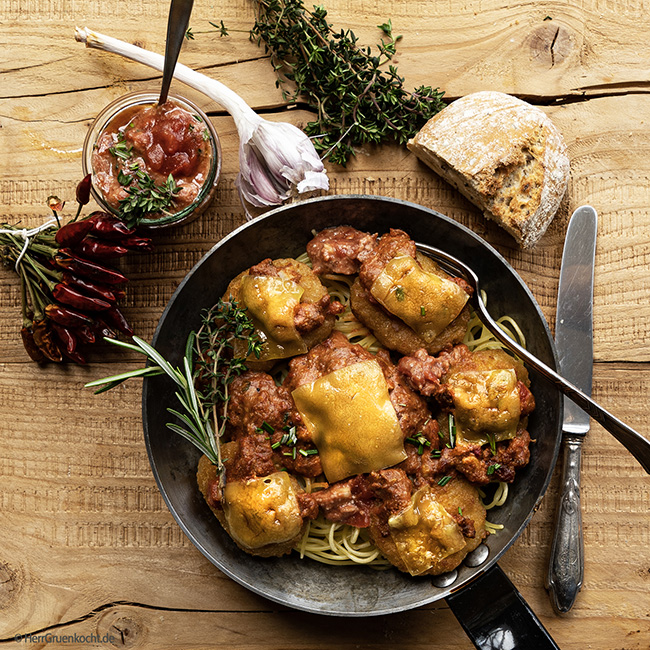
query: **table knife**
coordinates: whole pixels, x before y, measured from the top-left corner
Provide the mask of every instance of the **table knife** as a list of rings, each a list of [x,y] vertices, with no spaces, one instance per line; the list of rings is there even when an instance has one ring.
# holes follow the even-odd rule
[[[593,362],[593,291],[594,263],[597,229],[597,213],[591,206],[582,206],[573,213],[568,226],[562,259],[558,295],[555,338],[561,374],[587,395],[591,395]],[[580,489],[581,445],[590,427],[590,417],[571,400],[565,397],[563,427],[563,469],[560,495],[546,585],[555,611],[566,614],[572,607],[583,582],[584,562]]]

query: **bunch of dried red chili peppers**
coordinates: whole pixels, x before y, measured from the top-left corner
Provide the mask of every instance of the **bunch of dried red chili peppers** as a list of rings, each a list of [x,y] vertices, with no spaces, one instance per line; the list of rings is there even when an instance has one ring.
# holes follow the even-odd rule
[[[94,212],[85,218],[79,219],[82,206],[89,202],[91,178],[87,176],[77,185],[76,196],[78,207],[75,219],[60,227],[58,213],[64,205],[54,196],[47,200],[57,222],[29,231],[4,224],[0,226],[0,252],[3,264],[14,269],[20,275],[23,325],[21,332],[23,343],[30,357],[38,362],[70,360],[84,365],[85,359],[80,349],[84,344],[92,344],[106,338],[116,338],[116,331],[132,336],[134,331],[116,304],[123,295],[127,278],[107,262],[121,257],[132,251],[152,251],[153,247],[151,240],[138,234],[117,217],[101,211]]]

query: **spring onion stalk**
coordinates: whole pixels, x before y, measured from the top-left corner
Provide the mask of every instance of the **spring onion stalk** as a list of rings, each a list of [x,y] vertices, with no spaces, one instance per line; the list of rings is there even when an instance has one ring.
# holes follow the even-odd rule
[[[290,123],[268,121],[260,116],[238,95],[222,83],[178,63],[175,69],[174,78],[201,92],[221,105],[234,119],[240,139],[239,157],[240,171],[237,180],[237,186],[243,198],[252,205],[260,208],[281,204],[292,196],[328,188],[329,182],[324,166],[311,141],[305,133]],[[88,47],[111,52],[161,71],[164,64],[163,56],[86,28],[76,27],[75,39]]]

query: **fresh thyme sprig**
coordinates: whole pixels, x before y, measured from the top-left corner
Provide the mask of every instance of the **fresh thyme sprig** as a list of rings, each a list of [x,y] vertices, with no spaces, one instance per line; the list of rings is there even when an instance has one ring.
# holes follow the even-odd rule
[[[191,332],[187,340],[183,359],[182,368],[174,367],[152,346],[135,335],[132,343],[111,339],[105,339],[113,344],[144,354],[150,362],[146,367],[122,373],[87,383],[85,387],[100,387],[94,392],[97,394],[113,388],[128,379],[136,377],[149,377],[164,374],[168,375],[179,388],[174,394],[184,411],[168,407],[168,412],[180,419],[181,425],[173,422],[167,423],[167,427],[193,444],[217,467],[222,485],[225,480],[221,455],[220,440],[225,430],[229,397],[229,386],[236,377],[246,370],[245,359],[251,355],[260,356],[261,342],[244,308],[239,307],[236,301],[220,301],[203,315],[202,324],[197,332]],[[241,357],[235,354],[236,340],[244,343],[245,355]]]
[[[228,36],[229,32],[224,23],[222,19],[219,25],[211,21],[208,22],[214,29],[210,30],[194,32],[192,27],[190,27],[186,30],[185,37],[186,40],[194,40],[196,34],[201,34],[208,33],[212,32],[216,30],[221,37]]]
[[[305,132],[314,139],[315,148],[332,162],[345,165],[357,146],[368,142],[377,144],[389,138],[403,144],[421,128],[425,122],[446,106],[442,100],[443,92],[424,85],[411,92],[405,90],[395,65],[390,64],[401,36],[394,36],[390,20],[378,27],[387,38],[377,44],[378,53],[373,53],[372,48],[358,45],[358,39],[350,29],[335,31],[327,20],[327,12],[323,5],[314,6],[313,11],[306,9],[302,0],[257,0],[257,17],[250,36],[259,44],[264,43],[277,75],[276,85],[283,88],[284,98],[292,103],[304,98],[318,115],[318,119],[305,125]]]
[[[233,379],[247,369],[245,360],[253,356],[259,358],[263,342],[255,332],[254,327],[244,308],[240,308],[235,300],[224,301],[220,298],[216,305],[204,315],[202,325],[196,334],[197,378],[203,388],[201,398],[204,405],[212,410],[212,418],[219,438],[223,435],[227,419],[227,408],[229,400],[229,386]],[[243,342],[246,352],[240,356],[241,347],[235,343],[239,341]]]
[[[171,173],[165,182],[157,186],[154,179],[146,172],[136,165],[131,167],[132,175],[120,173],[118,177],[119,182],[124,186],[128,196],[120,200],[120,218],[130,227],[137,226],[147,215],[165,212],[172,204],[180,189]]]

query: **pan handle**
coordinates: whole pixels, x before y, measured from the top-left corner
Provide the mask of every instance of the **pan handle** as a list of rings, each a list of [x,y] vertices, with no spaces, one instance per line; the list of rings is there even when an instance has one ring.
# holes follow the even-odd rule
[[[503,571],[496,564],[471,583],[446,598],[447,603],[469,637],[479,650],[510,650],[516,648],[528,648],[538,650],[560,650],[529,606]]]

